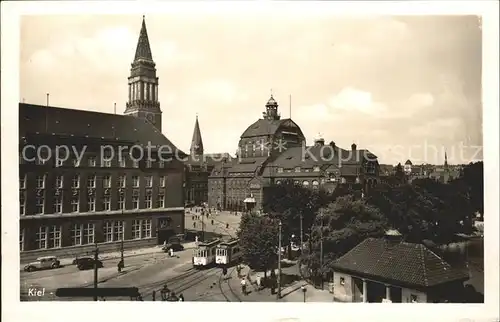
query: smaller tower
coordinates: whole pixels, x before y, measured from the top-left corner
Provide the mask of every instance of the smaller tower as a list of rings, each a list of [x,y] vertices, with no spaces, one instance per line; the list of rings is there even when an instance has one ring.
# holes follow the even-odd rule
[[[271,96],[265,106],[266,106],[266,112],[263,113],[264,119],[271,120],[280,120],[280,116],[278,113],[278,104],[275,100],[272,94],[271,95]]]
[[[446,171],[448,168],[447,153],[445,150],[445,152],[444,167]]]
[[[191,145],[190,150],[190,154],[193,156],[200,156],[204,154],[203,142],[202,141],[201,131],[199,126],[198,115],[196,115],[196,119],[193,133]]]
[[[317,146],[324,146],[325,142],[325,141],[321,133],[318,133],[317,137],[314,140],[314,145]]]

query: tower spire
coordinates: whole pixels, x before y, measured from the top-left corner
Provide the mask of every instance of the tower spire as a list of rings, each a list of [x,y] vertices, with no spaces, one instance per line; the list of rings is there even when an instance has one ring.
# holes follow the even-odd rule
[[[445,154],[444,167],[447,168],[448,167],[447,154],[446,150],[445,149]]]
[[[142,24],[136,49],[134,60],[131,65],[130,75],[128,78],[128,100],[124,114],[140,118],[146,119],[148,123],[154,125],[161,133],[162,129],[162,122],[160,104],[158,97],[158,86],[159,82],[156,73],[155,63],[152,58],[151,50],[146,27],[145,16],[143,16]]]
[[[193,133],[191,145],[190,150],[190,154],[200,156],[198,155],[203,155],[204,151],[202,139],[201,132],[198,119],[198,115],[196,115],[196,119]]]
[[[139,37],[137,45],[136,50],[134,61],[138,61],[138,60],[142,59],[150,61],[153,61],[151,50],[148,37],[146,25],[145,21],[145,17],[143,14],[143,19]]]

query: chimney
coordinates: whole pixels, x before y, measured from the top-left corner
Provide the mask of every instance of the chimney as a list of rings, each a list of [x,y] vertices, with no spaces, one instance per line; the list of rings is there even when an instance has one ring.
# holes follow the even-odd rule
[[[387,245],[395,245],[401,243],[403,239],[403,237],[400,232],[394,229],[390,229],[385,232],[385,240],[387,241]]]
[[[354,143],[351,145],[352,151],[356,151],[357,145]]]
[[[329,144],[334,150],[336,147],[336,143],[333,141],[332,140]]]

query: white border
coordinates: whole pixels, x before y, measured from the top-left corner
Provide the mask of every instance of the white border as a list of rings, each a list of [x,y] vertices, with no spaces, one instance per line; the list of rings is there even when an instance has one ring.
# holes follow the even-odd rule
[[[161,320],[188,321],[236,319],[242,321],[314,320],[369,321],[387,320],[404,321],[492,321],[498,317],[499,296],[498,291],[499,280],[498,229],[499,223],[498,190],[498,167],[499,161],[498,120],[499,114],[498,51],[498,1],[450,1],[324,2],[272,2],[267,1],[249,2],[204,2],[195,4],[191,1],[181,2],[152,2],[86,1],[58,2],[31,1],[27,2],[1,2],[1,68],[2,94],[1,98],[2,176],[2,314],[3,321],[49,321],[69,319],[73,322],[86,321],[95,314],[98,320],[115,319],[122,321]],[[323,14],[421,14],[474,14],[483,16],[483,123],[485,179],[485,253],[486,257],[485,278],[486,301],[484,305],[444,305],[421,304],[417,306],[409,304],[390,305],[380,304],[305,304],[296,303],[292,304],[254,303],[233,304],[189,303],[170,304],[168,309],[158,302],[120,302],[103,304],[83,302],[79,303],[65,302],[50,303],[44,302],[19,303],[18,204],[18,154],[17,149],[19,88],[19,28],[20,14],[134,14],[139,15],[166,11],[199,14],[218,11],[242,12],[257,11],[280,14],[313,12]]]

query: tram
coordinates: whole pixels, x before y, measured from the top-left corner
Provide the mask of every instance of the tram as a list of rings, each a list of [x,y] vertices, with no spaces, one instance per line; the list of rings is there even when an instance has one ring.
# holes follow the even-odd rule
[[[198,268],[208,267],[215,264],[216,252],[217,245],[221,244],[221,239],[215,239],[210,241],[204,242],[199,242],[198,247],[193,250],[193,255],[192,259],[193,267]]]
[[[225,266],[239,261],[241,257],[242,253],[239,246],[239,239],[231,239],[231,240],[223,242],[217,245],[216,252],[216,265]]]

